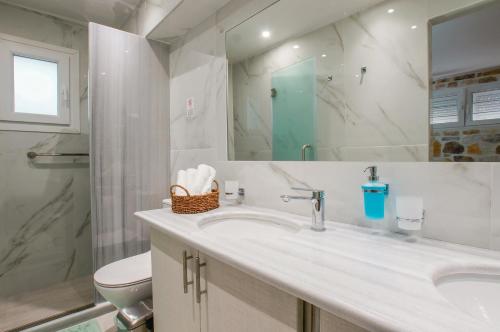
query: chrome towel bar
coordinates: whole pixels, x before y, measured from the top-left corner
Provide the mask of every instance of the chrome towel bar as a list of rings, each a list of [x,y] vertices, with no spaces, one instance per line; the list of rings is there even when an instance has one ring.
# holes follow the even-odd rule
[[[31,151],[27,153],[27,157],[32,160],[38,157],[43,156],[49,157],[68,156],[89,156],[89,153],[39,153]]]

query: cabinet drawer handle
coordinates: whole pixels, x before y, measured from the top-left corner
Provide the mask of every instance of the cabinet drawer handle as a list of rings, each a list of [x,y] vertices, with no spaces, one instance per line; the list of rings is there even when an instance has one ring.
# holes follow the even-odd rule
[[[199,257],[195,257],[195,278],[196,282],[195,286],[196,290],[196,303],[201,303],[201,296],[202,294],[206,294],[208,292],[205,290],[201,291],[200,271],[201,267],[205,267],[207,263],[200,263],[200,259]]]
[[[183,251],[183,285],[184,293],[187,294],[188,292],[188,286],[193,284],[193,281],[188,281],[187,265],[188,261],[194,257],[192,255],[188,256],[187,251]]]

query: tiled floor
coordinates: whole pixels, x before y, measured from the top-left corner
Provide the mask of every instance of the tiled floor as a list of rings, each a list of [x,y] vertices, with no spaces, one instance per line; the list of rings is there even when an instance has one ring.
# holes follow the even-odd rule
[[[0,331],[6,331],[15,330],[20,327],[25,326],[38,321],[60,316],[65,313],[74,311],[92,305],[93,301],[93,284],[91,275],[59,284],[50,287],[5,298],[0,298]]]
[[[96,318],[76,325],[59,331],[57,332],[117,332],[114,321],[114,317],[116,316],[116,311],[109,313]]]

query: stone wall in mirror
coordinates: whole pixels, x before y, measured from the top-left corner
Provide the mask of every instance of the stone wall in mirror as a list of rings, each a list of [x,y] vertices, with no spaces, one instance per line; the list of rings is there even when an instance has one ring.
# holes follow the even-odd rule
[[[458,161],[463,162],[486,161],[500,162],[500,1],[494,1],[487,5],[475,8],[445,20],[436,20],[432,25],[432,64],[431,107],[430,116],[431,134],[430,161]]]
[[[496,134],[496,118],[500,119],[500,93],[496,95],[495,83],[500,76],[500,30],[497,22],[500,18],[499,0],[480,7],[476,7],[430,21],[428,1],[404,0],[389,1],[373,0],[313,0],[280,0],[226,32],[226,53],[228,61],[228,160],[298,161],[495,161],[500,152],[500,131]]]

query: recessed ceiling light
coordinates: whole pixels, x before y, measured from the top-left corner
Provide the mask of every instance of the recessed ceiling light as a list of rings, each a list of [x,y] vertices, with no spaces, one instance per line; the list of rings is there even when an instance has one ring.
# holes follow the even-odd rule
[[[271,34],[270,31],[266,30],[262,31],[262,34],[261,34],[263,38],[270,38]]]
[[[326,58],[327,56],[327,54],[322,54],[321,57]]]
[[[390,14],[394,13],[395,11],[395,9],[391,8],[389,9],[388,9],[387,13]]]
[[[416,25],[412,25],[411,28],[412,29],[414,30],[418,28],[418,26]]]
[[[293,45],[293,49],[299,49],[300,47],[300,46],[296,44],[297,45]]]

